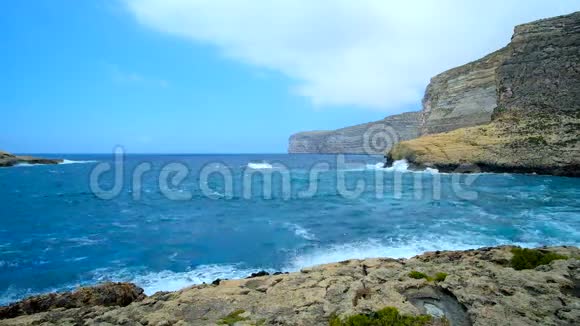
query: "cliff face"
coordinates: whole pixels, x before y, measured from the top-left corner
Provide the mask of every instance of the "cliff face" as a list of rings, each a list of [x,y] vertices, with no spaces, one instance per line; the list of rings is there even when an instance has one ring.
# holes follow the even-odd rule
[[[446,133],[430,135],[397,144],[389,154],[395,159],[406,159],[417,166],[435,167],[445,171],[453,171],[468,164],[485,171],[529,172],[573,176],[580,176],[580,12],[569,15],[547,19],[518,26],[510,43],[504,51],[503,60],[495,71],[497,108],[493,112],[491,123],[483,126],[463,128]]]
[[[385,135],[384,142],[388,142],[392,145],[401,141],[414,139],[422,135],[438,133],[465,127],[490,123],[493,110],[498,106],[496,86],[497,82],[496,70],[508,55],[508,51],[504,48],[481,59],[447,71],[433,77],[425,92],[422,111],[389,116],[383,120],[340,129],[332,131],[321,131],[303,132],[292,135],[289,140],[288,153],[354,153],[381,154],[380,148],[375,148],[369,153],[365,146],[365,133],[374,133],[368,129],[381,125],[389,126],[393,129]]]
[[[342,153],[365,154],[384,154],[384,151],[391,145],[400,141],[417,138],[419,135],[420,113],[416,112],[412,112],[391,116],[378,121],[354,126],[331,131],[321,131],[303,132],[295,134],[290,137],[288,151],[290,153]]]
[[[517,26],[511,41],[507,46],[481,59],[436,75],[427,87],[423,101],[423,110],[415,115],[409,114],[410,119],[401,119],[397,116],[388,117],[384,121],[395,120],[393,127],[398,136],[387,133],[385,141],[395,144],[404,141],[390,153],[393,159],[407,159],[416,166],[432,166],[447,171],[453,171],[465,164],[476,164],[480,170],[494,171],[534,172],[573,176],[580,175],[580,130],[580,22],[580,13],[552,18]],[[364,132],[372,126],[384,122],[380,121],[332,131],[306,132],[293,135],[290,139],[289,153],[366,153]]]
[[[517,270],[510,246],[466,251],[431,252],[409,259],[395,259],[383,258],[347,261],[308,268],[296,273],[262,276],[238,280],[217,280],[211,284],[198,285],[175,292],[160,292],[143,299],[140,291],[126,284],[109,284],[104,288],[82,289],[70,294],[58,295],[52,294],[25,300],[0,310],[0,325],[328,325],[332,316],[346,317],[392,307],[406,315],[428,314],[445,318],[448,322],[425,323],[429,325],[487,326],[492,325],[577,325],[580,315],[578,292],[580,288],[580,260],[566,257],[579,257],[580,249],[573,247],[542,248],[542,255],[562,255],[566,256],[535,268],[524,270]]]
[[[496,88],[496,70],[509,54],[506,47],[479,60],[447,71],[432,78],[426,90],[423,102],[421,129],[421,135],[439,133],[454,130],[460,128],[490,123],[493,111],[498,105]]]

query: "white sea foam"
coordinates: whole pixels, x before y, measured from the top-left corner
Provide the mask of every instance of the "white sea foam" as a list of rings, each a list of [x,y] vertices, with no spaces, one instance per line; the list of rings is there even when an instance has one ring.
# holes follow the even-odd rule
[[[251,274],[259,271],[263,269],[254,269],[244,268],[237,264],[216,264],[212,265],[201,265],[189,271],[183,272],[175,272],[166,270],[158,272],[151,272],[139,274],[134,274],[127,270],[123,270],[112,272],[108,269],[94,271],[96,275],[95,280],[96,283],[110,280],[115,281],[127,281],[132,282],[143,288],[148,296],[160,291],[176,291],[193,285],[205,283],[210,283],[217,279],[236,279],[248,277]],[[272,270],[264,269],[269,272],[275,272]]]
[[[35,164],[23,163],[19,163],[17,164],[16,164],[12,167],[31,167],[37,165],[46,165],[44,164]]]
[[[392,172],[396,171],[397,172],[414,172],[408,169],[409,165],[406,160],[398,160],[393,162],[393,165],[389,167],[384,167],[384,162],[372,163],[366,164],[362,164],[358,167],[347,169],[347,171],[357,171],[374,170],[378,170]]]
[[[302,238],[306,240],[312,241],[317,240],[316,236],[308,230],[297,224],[291,223],[284,223],[285,227],[291,230],[295,233],[295,235]]]
[[[62,162],[58,163],[58,165],[80,164],[84,164],[95,163],[98,161],[92,160],[81,160],[77,161],[64,159]],[[37,164],[23,163],[19,163],[13,166],[16,167],[31,167],[35,166],[54,165],[52,164]],[[49,172],[54,173],[52,170]]]
[[[291,271],[296,271],[306,267],[342,261],[350,259],[361,259],[382,257],[397,258],[409,258],[423,253],[427,251],[444,250],[464,250],[477,248],[486,246],[486,243],[465,243],[462,241],[427,239],[413,241],[407,244],[399,243],[388,244],[376,239],[370,239],[363,242],[358,242],[336,245],[324,248],[320,248],[314,251],[304,254],[297,255],[289,261],[286,270]]]
[[[272,165],[266,162],[257,163],[255,162],[251,162],[247,164],[247,166],[248,168],[257,170],[264,169],[272,169],[273,167]]]
[[[385,168],[383,168],[387,171],[405,172],[409,172],[408,166],[409,168],[409,163],[405,160],[396,160],[398,161],[394,161],[392,166]]]
[[[73,164],[82,164],[95,163],[98,161],[94,160],[78,160],[80,161],[70,160],[64,159],[63,162],[59,163],[60,165]]]

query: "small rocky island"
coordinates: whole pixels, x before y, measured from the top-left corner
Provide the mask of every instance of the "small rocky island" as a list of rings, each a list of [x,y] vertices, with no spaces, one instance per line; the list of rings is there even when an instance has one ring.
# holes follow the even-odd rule
[[[307,268],[295,273],[270,275],[264,272],[255,274],[246,279],[232,280],[217,280],[210,284],[197,285],[175,292],[160,292],[148,297],[143,294],[143,290],[130,283],[106,283],[95,287],[81,288],[72,293],[50,294],[29,298],[6,307],[0,307],[0,325],[332,325],[467,325],[489,326],[498,325],[577,325],[580,315],[580,249],[576,247],[560,247],[525,249],[509,246],[462,251],[429,252],[409,259],[382,258],[359,260],[351,260]]]
[[[20,164],[58,164],[64,161],[60,159],[52,159],[40,158],[29,156],[17,156],[0,150],[0,167],[9,167],[14,166]]]

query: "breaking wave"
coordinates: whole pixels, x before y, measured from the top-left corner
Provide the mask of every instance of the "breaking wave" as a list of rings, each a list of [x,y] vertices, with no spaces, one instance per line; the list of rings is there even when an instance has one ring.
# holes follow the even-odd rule
[[[248,168],[257,170],[262,169],[272,169],[273,167],[272,165],[266,162],[257,163],[253,162],[251,162],[247,164],[247,166]]]
[[[157,272],[153,272],[135,273],[134,271],[124,270],[113,272],[108,269],[99,270],[95,271],[95,283],[110,281],[118,281],[131,282],[143,288],[148,296],[160,291],[177,291],[193,285],[205,283],[210,283],[217,279],[239,279],[247,277],[253,273],[263,270],[273,273],[274,271],[270,269],[248,268],[244,267],[240,264],[213,264],[211,265],[200,265],[188,271],[182,272],[176,272],[168,270]]]
[[[70,160],[64,159],[63,162],[59,163],[60,165],[73,164],[82,164],[95,163],[98,161],[92,160],[78,160],[80,161]]]
[[[294,232],[295,235],[306,240],[313,241],[317,240],[316,236],[311,232],[308,230],[297,224],[291,223],[285,223],[284,226]]]

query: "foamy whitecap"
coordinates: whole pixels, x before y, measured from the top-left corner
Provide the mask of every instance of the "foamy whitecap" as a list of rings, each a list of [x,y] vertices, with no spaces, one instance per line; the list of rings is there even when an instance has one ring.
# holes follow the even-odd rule
[[[408,169],[409,165],[409,163],[405,160],[398,160],[393,162],[393,165],[388,167],[384,167],[384,162],[373,163],[371,164],[366,164],[362,170],[379,170],[386,171],[407,172],[414,172]],[[362,169],[353,169],[353,171],[360,170]]]
[[[17,164],[16,164],[12,167],[31,167],[37,165],[46,165],[44,164],[35,164],[23,163],[19,163]]]
[[[386,168],[384,169],[388,171],[405,172],[409,172],[408,167],[409,167],[409,163],[405,160],[396,160],[398,161],[394,161],[392,166]]]
[[[409,168],[410,164],[405,160],[397,160],[393,162],[392,166],[384,168],[384,163],[381,162],[374,165],[375,169],[381,169],[387,171],[402,172],[425,173],[434,174],[438,174],[440,173],[438,169],[432,168],[424,168],[426,169],[422,171],[416,170],[409,170]]]
[[[176,291],[193,285],[205,283],[210,283],[217,279],[238,279],[247,277],[251,274],[264,269],[252,269],[242,267],[238,264],[214,264],[212,265],[201,265],[189,271],[181,272],[177,272],[166,270],[158,272],[153,272],[134,274],[127,270],[121,270],[116,272],[112,272],[107,269],[94,271],[96,275],[95,280],[101,282],[109,280],[118,281],[129,281],[134,283],[143,288],[148,296],[160,291]],[[273,270],[266,269],[264,270],[273,273]]]
[[[306,267],[337,262],[352,259],[360,259],[384,257],[395,258],[409,258],[423,253],[427,251],[446,250],[464,250],[500,244],[502,243],[486,243],[486,241],[476,242],[464,242],[461,238],[453,239],[430,239],[416,240],[405,243],[392,242],[391,244],[386,243],[377,239],[372,239],[362,242],[358,242],[335,245],[324,248],[320,248],[308,253],[297,255],[289,260],[286,270],[291,271],[297,271]],[[518,244],[524,246],[533,246],[533,244]]]
[[[255,162],[251,162],[247,164],[247,168],[259,170],[260,169],[272,169],[273,167],[272,165],[266,162],[257,163]]]
[[[70,160],[64,159],[63,162],[59,163],[60,165],[73,164],[84,164],[91,163],[95,163],[98,161],[92,160],[78,160],[80,161]]]
[[[97,163],[97,161],[93,160],[79,160],[79,161],[63,159],[62,162],[58,163],[58,165],[81,164]],[[54,165],[52,164],[37,164],[23,163],[19,163],[13,166],[16,167],[31,167],[35,166]],[[55,173],[54,171],[50,171],[51,173]]]
[[[301,226],[297,224],[291,223],[284,223],[285,227],[293,231],[295,235],[302,238],[306,240],[312,241],[317,240],[315,235],[308,230]]]

